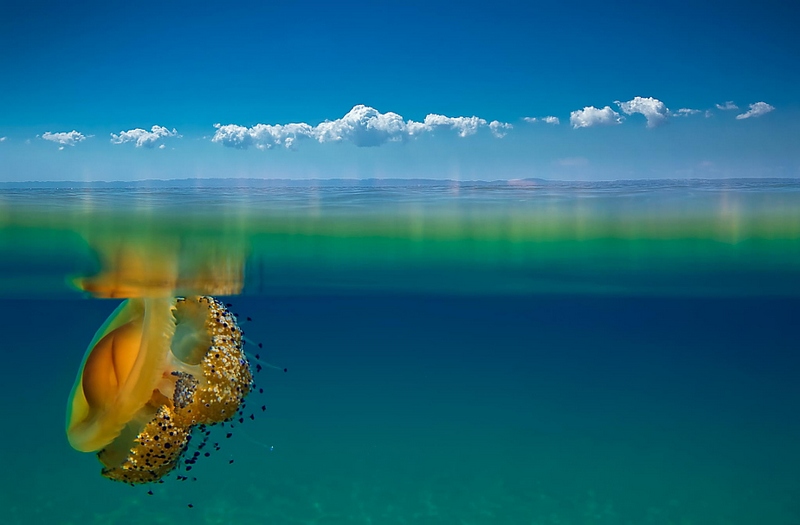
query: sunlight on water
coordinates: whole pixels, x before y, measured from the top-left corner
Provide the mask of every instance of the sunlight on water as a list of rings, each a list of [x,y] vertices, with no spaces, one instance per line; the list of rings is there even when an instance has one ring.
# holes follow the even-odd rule
[[[238,292],[243,277],[245,295],[322,287],[341,290],[470,293],[556,293],[701,294],[797,293],[800,246],[800,190],[796,181],[746,181],[694,182],[547,183],[543,182],[418,184],[410,186],[346,186],[143,188],[122,191],[104,188],[5,190],[0,197],[0,238],[8,265],[19,263],[21,272],[4,280],[2,293],[25,289],[27,294],[63,294],[66,289],[47,268],[29,268],[23,261],[46,257],[80,275],[95,272],[94,281],[114,279],[119,286],[177,286],[183,293]],[[757,288],[737,275],[752,271],[764,276]]]

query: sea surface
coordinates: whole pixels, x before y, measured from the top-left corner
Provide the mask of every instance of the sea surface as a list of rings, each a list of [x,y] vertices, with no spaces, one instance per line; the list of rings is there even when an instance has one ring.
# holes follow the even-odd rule
[[[800,179],[557,182],[532,179],[496,182],[381,181],[156,181],[134,184],[0,184],[0,310],[2,320],[2,403],[0,407],[0,524],[16,524],[492,524],[695,525],[800,524]],[[95,332],[124,297],[211,294],[232,305],[249,340],[245,348],[265,362],[242,422],[213,430],[220,450],[158,483],[134,487],[102,478],[96,455],[72,450],[65,436],[66,402],[85,351]]]

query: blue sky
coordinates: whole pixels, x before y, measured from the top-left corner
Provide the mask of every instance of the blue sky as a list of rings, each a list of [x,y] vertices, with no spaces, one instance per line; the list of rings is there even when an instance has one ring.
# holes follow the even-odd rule
[[[800,176],[800,84],[798,15],[790,2],[673,2],[653,8],[636,1],[608,4],[580,1],[551,3],[519,2],[239,2],[232,6],[174,2],[161,6],[108,2],[0,2],[0,180],[114,180],[201,177],[413,177],[483,179],[534,177],[569,179],[758,176]]]

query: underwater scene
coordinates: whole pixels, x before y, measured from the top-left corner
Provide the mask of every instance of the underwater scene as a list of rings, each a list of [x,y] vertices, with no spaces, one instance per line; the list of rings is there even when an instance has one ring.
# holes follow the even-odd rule
[[[561,182],[531,179],[492,182],[361,180],[278,181],[245,179],[90,183],[0,183],[0,310],[4,319],[0,523],[7,524],[333,524],[695,525],[800,524],[800,179],[760,179]]]

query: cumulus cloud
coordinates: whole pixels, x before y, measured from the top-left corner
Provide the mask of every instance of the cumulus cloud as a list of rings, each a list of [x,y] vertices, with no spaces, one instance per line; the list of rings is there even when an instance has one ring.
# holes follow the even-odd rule
[[[249,127],[232,124],[225,125],[215,124],[216,131],[211,140],[229,147],[245,149],[251,146],[261,149],[268,149],[278,146],[293,148],[297,141],[310,138],[320,143],[350,142],[359,147],[379,146],[384,143],[402,141],[412,137],[442,129],[455,131],[461,138],[475,134],[481,128],[487,127],[497,137],[502,137],[512,128],[511,124],[494,121],[489,123],[484,119],[476,117],[451,117],[435,114],[428,114],[422,123],[406,119],[394,112],[381,113],[374,108],[363,105],[357,105],[341,118],[334,120],[327,120],[315,126],[304,123],[294,123],[282,125],[259,124]]]
[[[504,137],[507,133],[508,130],[513,129],[513,126],[509,123],[503,123],[495,120],[489,123],[489,127],[493,135],[500,138]]]
[[[669,112],[670,116],[684,117],[701,113],[701,111],[696,109],[682,108],[674,112]]]
[[[212,138],[212,142],[220,143],[225,146],[243,149],[254,146],[260,149],[269,149],[275,146],[282,145],[288,148],[292,148],[296,140],[314,136],[314,129],[308,124],[301,123],[299,124],[273,125],[258,124],[252,127],[248,127],[232,124],[227,125],[215,124],[217,130]]]
[[[665,123],[667,121],[668,109],[663,102],[652,97],[642,97],[638,96],[631,100],[626,102],[615,101],[622,111],[629,115],[637,113],[644,115],[647,121],[647,128],[653,128]]]
[[[486,126],[487,120],[475,116],[469,117],[448,117],[443,115],[433,114],[428,114],[422,123],[409,121],[410,128],[414,130],[414,134],[422,132],[429,132],[441,128],[457,131],[459,137],[466,137],[477,133],[478,128]]]
[[[531,117],[523,117],[523,121],[531,123],[540,122],[540,121],[548,124],[555,125],[561,124],[559,118],[552,116],[546,116],[541,118]]]
[[[7,140],[7,137],[5,136],[1,137],[0,138],[0,142],[3,142]]]
[[[46,132],[40,136],[41,138],[48,141],[54,142],[61,145],[60,149],[67,145],[73,146],[79,142],[84,141],[87,137],[81,133],[75,130],[68,132]]]
[[[720,110],[726,111],[733,110],[737,110],[740,108],[732,101],[727,101],[723,104],[716,104],[716,108]]]
[[[140,147],[153,148],[162,138],[169,137],[179,137],[176,129],[170,130],[162,126],[154,125],[149,131],[139,128],[132,129],[127,131],[121,131],[119,135],[111,133],[111,142],[114,144],[121,144],[130,142],[134,142],[136,147]]]
[[[323,122],[312,129],[312,134],[320,143],[349,141],[360,147],[378,146],[386,142],[403,140],[404,136],[408,134],[407,125],[403,118],[399,114],[391,112],[383,114],[371,107],[360,105],[356,105],[343,118]]]
[[[736,119],[745,119],[753,117],[758,117],[775,110],[775,107],[767,103],[763,102],[757,102],[752,104],[748,104],[750,109],[746,112],[738,115],[737,114]]]
[[[625,119],[607,105],[601,109],[596,108],[593,106],[588,106],[581,110],[572,111],[570,115],[570,123],[574,129],[591,127],[601,125],[614,125],[619,124]]]

